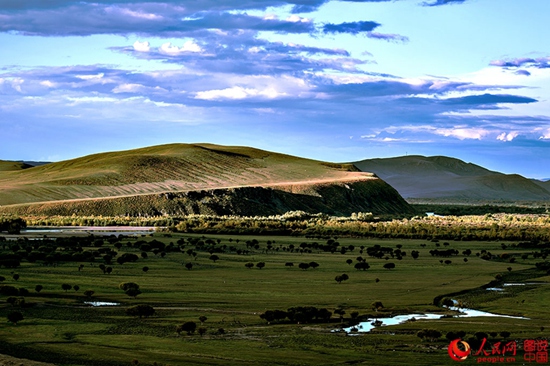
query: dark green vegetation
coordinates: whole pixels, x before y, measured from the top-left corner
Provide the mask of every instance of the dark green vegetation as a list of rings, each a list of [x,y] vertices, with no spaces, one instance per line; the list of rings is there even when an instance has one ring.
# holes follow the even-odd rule
[[[550,183],[526,178],[516,174],[507,175],[489,170],[477,165],[452,158],[441,156],[428,157],[412,155],[393,158],[375,159],[370,159],[352,163],[363,171],[372,172],[395,188],[405,199],[433,199],[439,202],[468,202],[474,204],[480,201],[506,201],[510,202],[525,201],[550,201]]]
[[[344,215],[359,211],[367,211],[375,213],[409,213],[413,211],[393,188],[372,174],[360,172],[354,165],[328,163],[244,147],[221,146],[209,144],[172,144],[126,151],[97,154],[71,160],[23,169],[6,163],[7,168],[0,171],[0,212],[21,215],[68,215],[143,216],[201,214],[272,215],[294,210]]]
[[[352,238],[314,235],[306,237],[160,233],[150,237],[91,237],[9,241],[0,242],[1,256],[20,262],[10,268],[0,267],[0,318],[0,353],[66,365],[130,365],[134,360],[143,365],[314,365],[363,364],[382,365],[455,365],[447,354],[447,334],[464,332],[464,339],[469,340],[479,333],[487,333],[492,342],[510,337],[522,339],[548,336],[550,313],[548,309],[548,242],[454,241]],[[430,321],[418,321],[390,327],[379,327],[370,333],[352,337],[330,331],[370,317],[381,317],[412,312],[449,313],[446,309],[433,305],[445,302],[447,298],[457,299],[469,307],[497,313],[526,316],[532,320],[504,318],[448,318]],[[527,282],[525,286],[508,286],[504,292],[486,291],[484,286],[502,287],[505,282]],[[89,307],[83,301],[117,302],[121,306]],[[363,268],[357,263],[367,263],[369,268]]]

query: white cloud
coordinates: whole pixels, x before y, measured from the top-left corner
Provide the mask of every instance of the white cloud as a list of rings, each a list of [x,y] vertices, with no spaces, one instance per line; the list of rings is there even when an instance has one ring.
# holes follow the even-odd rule
[[[514,131],[509,133],[508,134],[504,132],[500,134],[497,136],[497,140],[502,141],[509,141],[507,142],[514,140],[519,134],[519,133]]]
[[[286,21],[297,23],[298,22],[307,23],[311,21],[312,20],[308,18],[304,18],[299,16],[295,14],[292,15],[286,18]]]
[[[90,80],[101,79],[104,77],[104,73],[98,73],[100,74],[92,75],[77,75],[74,77],[84,80]]]
[[[163,18],[162,16],[150,13],[146,13],[133,11],[129,9],[122,9],[121,12],[123,14],[131,16],[131,17],[144,19],[151,20],[162,20]]]
[[[146,88],[144,86],[140,84],[126,83],[127,84],[122,84],[116,87],[112,90],[115,93],[134,92],[142,91]]]
[[[149,42],[145,41],[145,42],[136,41],[133,45],[134,50],[140,52],[149,52],[150,50],[150,46]]]
[[[250,88],[246,88],[238,86],[230,88],[197,92],[195,98],[197,99],[212,100],[229,99],[238,100],[257,97],[265,98],[270,99],[274,99],[278,97],[286,95],[286,93],[281,93],[277,92],[274,88],[268,88],[261,90]]]
[[[164,44],[159,47],[159,53],[171,56],[176,56],[181,54],[190,52],[191,53],[199,53],[203,51],[201,47],[195,42],[190,40],[185,42],[181,48],[177,46],[173,45],[169,42]]]
[[[39,84],[46,87],[51,88],[56,86],[57,84],[52,82],[48,80],[43,80],[45,81],[41,81]]]

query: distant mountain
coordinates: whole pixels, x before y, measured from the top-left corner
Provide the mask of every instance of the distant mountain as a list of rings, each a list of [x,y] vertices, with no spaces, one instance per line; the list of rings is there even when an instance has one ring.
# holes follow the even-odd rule
[[[171,144],[124,151],[103,153],[29,168],[4,164],[7,168],[0,172],[0,212],[36,214],[152,215],[201,213],[216,214],[269,215],[295,210],[349,215],[353,212],[394,213],[405,213],[413,211],[395,189],[371,173],[360,172],[353,164],[337,164],[307,159],[246,147],[205,144]]]
[[[39,166],[49,164],[52,162],[35,161],[21,161],[24,163],[31,166]]]
[[[493,201],[497,200],[516,201],[531,201],[550,200],[550,182],[534,181],[516,174],[508,175],[492,171],[471,163],[467,163],[458,159],[441,156],[428,157],[422,156],[404,156],[400,157],[364,160],[352,163],[362,171],[372,172],[391,185],[405,198],[456,200],[482,200]]]
[[[32,166],[32,165],[24,163],[25,162],[15,161],[8,161],[0,160],[0,171],[16,171],[25,169],[33,167]]]

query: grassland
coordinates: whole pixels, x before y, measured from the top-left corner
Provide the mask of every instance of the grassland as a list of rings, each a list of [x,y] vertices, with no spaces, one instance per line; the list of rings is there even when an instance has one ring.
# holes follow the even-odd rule
[[[533,257],[534,248],[513,247],[515,243],[462,241],[434,242],[423,240],[335,238],[347,251],[331,253],[315,248],[314,243],[325,244],[329,238],[311,238],[284,236],[242,236],[186,234],[155,234],[154,237],[124,238],[120,250],[107,241],[101,248],[140,255],[142,249],[133,246],[139,240],[157,240],[174,249],[156,255],[149,251],[146,259],[141,257],[136,263],[111,264],[112,274],[103,274],[98,265],[104,263],[100,256],[85,262],[61,261],[47,265],[23,261],[17,269],[0,268],[0,275],[7,279],[2,284],[30,289],[22,308],[5,303],[6,296],[0,296],[0,317],[14,310],[21,311],[26,319],[16,324],[0,323],[0,352],[59,365],[130,365],[136,359],[140,365],[292,365],[333,365],[356,364],[389,365],[456,365],[447,355],[448,340],[423,341],[415,335],[421,329],[432,328],[445,332],[464,330],[470,338],[474,333],[510,331],[514,339],[547,337],[550,321],[548,278],[545,271],[535,269],[535,264],[543,259]],[[434,304],[434,298],[447,294],[473,308],[504,314],[525,316],[531,320],[504,318],[449,318],[431,321],[418,321],[390,327],[380,327],[370,333],[353,336],[330,332],[350,323],[350,313],[357,311],[360,318],[415,312],[448,312]],[[343,322],[334,314],[330,322],[311,322],[300,324],[287,321],[268,324],[258,316],[267,310],[286,309],[298,306],[313,306],[333,311],[338,308],[346,310]],[[358,251],[375,245],[400,249],[407,253],[401,260],[370,257]],[[511,286],[504,293],[488,291],[480,287],[493,281],[498,274],[503,282],[542,281],[541,285]],[[141,319],[126,315],[125,309],[138,304],[148,304],[156,309],[156,316]],[[464,261],[465,255],[452,256],[450,265],[444,263],[445,258],[430,256],[430,250],[450,248],[463,252],[469,248],[473,253]],[[191,320],[207,329],[205,335],[176,334],[176,326]],[[87,307],[83,290],[94,290],[93,300],[122,303],[116,307]],[[122,282],[134,282],[140,285],[141,294],[133,299],[118,288]],[[363,256],[371,266],[367,271],[354,270],[357,256]],[[298,269],[298,263],[319,263],[318,269]],[[344,272],[350,279],[339,284],[333,279]],[[62,291],[62,283],[79,286],[79,290]],[[247,262],[267,264],[261,269],[244,267]],[[385,307],[377,312],[370,305],[375,301],[381,301]],[[491,253],[491,259],[485,260],[475,254],[485,250]],[[382,266],[393,261],[397,267],[390,271]],[[209,259],[211,251],[220,258],[215,262]],[[38,283],[44,287],[39,294],[33,290]],[[11,250],[8,243],[0,243],[0,249]],[[420,252],[417,260],[411,257],[412,250]],[[201,315],[208,318],[203,325],[197,320]],[[93,251],[100,247],[90,246],[81,249]],[[194,264],[191,270],[186,269],[187,262]],[[476,363],[472,357],[463,364]],[[14,272],[19,275],[18,281],[12,278]],[[288,262],[294,263],[293,267],[284,266]],[[352,266],[345,262],[352,258]]]

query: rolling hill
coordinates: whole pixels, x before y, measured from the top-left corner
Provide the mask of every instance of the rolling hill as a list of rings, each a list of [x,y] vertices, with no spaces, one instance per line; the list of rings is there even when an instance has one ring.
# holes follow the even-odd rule
[[[467,163],[458,159],[441,156],[428,157],[420,156],[404,156],[400,157],[364,160],[352,163],[362,171],[372,172],[395,188],[406,199],[464,200],[469,201],[479,200],[490,201],[543,201],[550,200],[550,185],[546,182],[531,180],[516,174],[508,175],[492,171],[471,163]]]
[[[307,159],[246,147],[224,146],[208,144],[170,144],[125,151],[96,154],[70,160],[33,167],[4,169],[0,171],[0,212],[19,213],[131,215],[183,214],[188,213],[232,214],[277,214],[292,210],[341,214],[362,211],[377,213],[397,213],[410,212],[411,208],[394,189],[371,173],[361,172],[353,164],[336,164]]]

